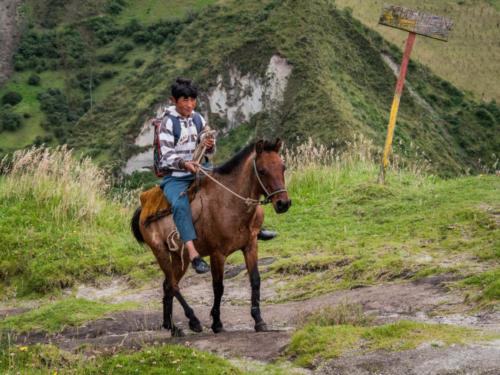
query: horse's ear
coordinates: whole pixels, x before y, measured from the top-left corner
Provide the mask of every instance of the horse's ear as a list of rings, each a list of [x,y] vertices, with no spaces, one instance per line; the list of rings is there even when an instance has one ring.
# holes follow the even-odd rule
[[[259,140],[255,145],[255,150],[257,154],[263,153],[262,152],[264,148],[264,142],[263,140]]]
[[[282,140],[280,138],[276,138],[276,141],[274,146],[274,150],[277,152],[279,151],[282,146]]]

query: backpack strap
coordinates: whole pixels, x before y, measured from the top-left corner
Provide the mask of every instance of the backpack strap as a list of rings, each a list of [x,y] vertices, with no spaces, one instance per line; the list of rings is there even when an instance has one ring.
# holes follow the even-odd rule
[[[198,135],[202,132],[203,124],[202,119],[200,114],[196,112],[194,112],[193,115],[193,121],[195,124],[197,131]]]
[[[173,125],[174,147],[176,146],[181,134],[181,128],[180,119],[177,117],[170,114],[165,115],[168,116],[171,120]],[[193,121],[196,127],[198,135],[202,132],[203,124],[201,116],[196,112],[194,112],[193,115]]]

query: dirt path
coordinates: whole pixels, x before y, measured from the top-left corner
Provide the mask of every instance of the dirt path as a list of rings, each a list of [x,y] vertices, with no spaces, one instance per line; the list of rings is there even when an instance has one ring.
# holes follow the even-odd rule
[[[9,78],[12,73],[13,69],[12,59],[13,53],[17,45],[19,37],[19,29],[18,8],[22,0],[0,0],[0,86]]]
[[[15,338],[18,343],[51,342],[66,350],[76,350],[84,346],[89,353],[118,350],[123,347],[136,348],[155,343],[177,343],[216,353],[228,358],[245,358],[262,361],[271,361],[281,356],[290,339],[293,330],[306,314],[328,306],[334,306],[345,302],[362,304],[365,311],[381,323],[402,319],[453,324],[500,332],[500,313],[465,315],[466,307],[461,296],[446,290],[442,285],[451,278],[444,276],[428,278],[419,282],[396,283],[335,292],[304,301],[276,304],[270,303],[277,295],[275,290],[280,283],[277,279],[264,279],[262,287],[262,313],[271,331],[255,334],[249,308],[250,289],[247,276],[240,266],[231,266],[226,273],[225,290],[221,313],[226,332],[216,335],[210,331],[210,311],[212,300],[211,276],[188,275],[181,286],[182,291],[204,326],[204,332],[195,335],[189,331],[186,319],[178,303],[174,304],[174,320],[188,336],[173,339],[169,332],[160,328],[162,323],[160,281],[140,290],[127,290],[123,282],[115,280],[105,287],[98,288],[81,285],[76,295],[89,299],[104,299],[111,302],[136,301],[143,306],[143,310],[119,312],[77,328],[69,328],[56,335],[48,336],[42,333],[32,333]],[[399,353],[352,354],[324,364],[315,371],[322,374],[404,374],[446,374],[457,373],[486,374],[500,372],[500,342],[491,344],[437,348],[424,347]],[[274,259],[263,259],[261,265],[265,269]]]
[[[433,374],[446,375],[466,374],[471,375],[498,375],[500,371],[500,341],[482,345],[456,346],[437,350],[431,347],[419,348],[419,349],[393,353],[381,352],[357,356],[348,356],[326,363],[316,371],[317,374],[356,375],[382,374],[387,375],[429,375]]]

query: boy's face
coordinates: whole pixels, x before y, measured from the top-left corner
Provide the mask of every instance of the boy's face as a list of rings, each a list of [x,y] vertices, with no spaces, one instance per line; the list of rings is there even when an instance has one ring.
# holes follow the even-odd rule
[[[188,117],[191,115],[194,110],[196,106],[196,99],[194,98],[189,98],[182,96],[177,100],[173,97],[171,98],[175,105],[177,111],[180,115],[184,117]]]

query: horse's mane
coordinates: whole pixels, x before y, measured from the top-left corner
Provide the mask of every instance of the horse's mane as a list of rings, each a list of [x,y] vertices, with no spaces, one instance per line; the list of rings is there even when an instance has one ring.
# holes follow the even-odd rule
[[[252,142],[246,146],[234,155],[230,159],[220,166],[213,169],[215,173],[222,174],[229,174],[237,168],[242,162],[246,160],[249,155],[253,152],[255,148],[256,142]],[[263,142],[262,151],[275,151],[276,144],[272,142],[266,141]]]

